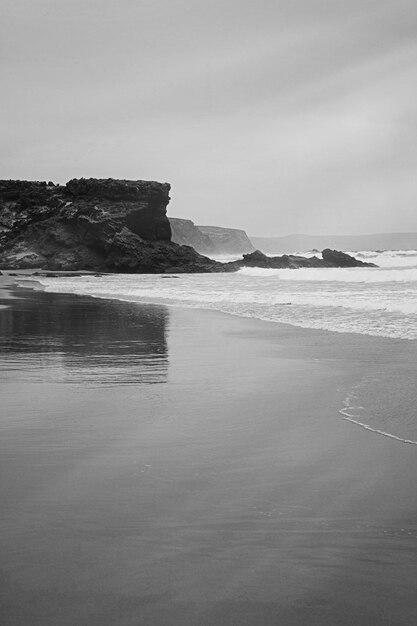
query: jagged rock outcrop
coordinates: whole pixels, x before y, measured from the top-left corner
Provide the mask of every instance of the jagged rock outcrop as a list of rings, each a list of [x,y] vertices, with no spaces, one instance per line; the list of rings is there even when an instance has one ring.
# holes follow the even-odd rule
[[[345,253],[328,249],[322,250],[322,259],[315,256],[309,258],[295,255],[287,255],[272,257],[267,256],[259,250],[249,254],[245,254],[241,260],[235,261],[227,264],[238,269],[245,267],[255,267],[271,269],[295,269],[307,267],[312,268],[359,267],[377,267],[376,264],[363,262]]]
[[[198,253],[205,255],[216,254],[215,246],[211,239],[206,235],[195,225],[193,221],[187,219],[175,218],[170,217],[169,220],[171,227],[172,237],[172,241],[180,245],[185,245],[192,246]]]
[[[244,230],[230,228],[226,228],[214,226],[202,226],[198,225],[197,228],[212,241],[214,248],[214,253],[220,255],[244,254],[256,250]]]
[[[191,248],[171,242],[171,228],[165,212],[169,199],[170,185],[151,181],[135,181],[104,179],[75,179],[62,186],[44,182],[20,181],[0,181],[0,266],[9,269],[35,268],[72,271],[81,270],[146,273],[231,271],[231,269],[201,255]]]
[[[322,258],[324,263],[329,267],[378,267],[374,264],[369,262],[363,262],[359,260],[354,257],[343,252],[326,248],[322,252]]]

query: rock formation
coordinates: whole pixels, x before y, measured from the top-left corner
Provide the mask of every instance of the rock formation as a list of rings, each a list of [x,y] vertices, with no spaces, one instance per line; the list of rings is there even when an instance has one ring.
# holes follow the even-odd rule
[[[363,262],[345,253],[328,249],[322,251],[322,259],[315,256],[309,258],[301,256],[289,255],[270,257],[258,250],[252,253],[243,255],[243,259],[227,264],[238,269],[245,267],[256,267],[272,269],[295,269],[307,267],[312,268],[359,267],[377,267],[376,264]]]
[[[326,266],[331,267],[377,267],[376,265],[370,262],[364,262],[353,257],[343,252],[326,248],[322,252],[322,259]]]
[[[80,270],[145,273],[232,271],[231,269],[201,255],[191,248],[171,243],[171,227],[165,212],[169,199],[170,185],[151,181],[134,181],[106,179],[75,179],[62,186],[44,182],[18,181],[0,181],[0,265],[4,268],[15,269],[36,268],[71,271]]]
[[[214,248],[214,253],[218,255],[235,255],[253,252],[255,249],[252,243],[244,230],[230,228],[226,228],[214,226],[202,226],[198,225],[197,228],[213,242]]]
[[[180,245],[187,245],[192,247],[201,254],[213,255],[216,252],[214,244],[209,237],[205,234],[195,225],[193,221],[187,219],[173,218],[169,218],[172,234],[172,241]]]

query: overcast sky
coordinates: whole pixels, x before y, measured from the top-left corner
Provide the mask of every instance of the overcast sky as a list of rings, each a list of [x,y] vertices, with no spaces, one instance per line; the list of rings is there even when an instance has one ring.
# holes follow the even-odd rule
[[[193,219],[196,223],[244,228],[251,235],[320,234],[346,234],[417,230],[417,0],[1,0],[0,40],[1,96],[0,177],[64,182],[73,177],[106,177],[158,180],[172,185],[169,215]]]

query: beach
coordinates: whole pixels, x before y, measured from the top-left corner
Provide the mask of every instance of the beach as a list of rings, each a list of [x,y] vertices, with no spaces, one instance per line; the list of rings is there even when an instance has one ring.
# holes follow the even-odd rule
[[[373,407],[382,401],[381,381],[392,380],[393,372],[415,374],[413,341],[308,329],[207,311],[78,296],[9,286],[0,294],[1,391],[1,575],[3,594],[0,619],[2,626],[103,625],[134,626],[329,625],[408,625],[417,622],[415,593],[417,533],[417,447],[365,429],[344,419],[347,397],[366,378]],[[396,405],[414,415],[414,396],[407,386]]]

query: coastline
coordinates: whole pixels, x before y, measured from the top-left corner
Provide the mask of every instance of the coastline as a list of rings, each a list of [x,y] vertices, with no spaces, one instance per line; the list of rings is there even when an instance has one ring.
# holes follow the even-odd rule
[[[2,455],[6,479],[1,490],[7,508],[2,526],[3,578],[8,590],[4,624],[53,624],[93,624],[322,624],[410,624],[416,619],[413,585],[417,504],[411,496],[417,464],[415,449],[355,427],[338,415],[347,393],[376,360],[394,358],[384,346],[399,346],[397,340],[343,336],[207,311],[108,301],[79,296],[12,290],[23,299],[10,302],[8,314],[15,332],[2,382],[5,390]],[[51,321],[58,310],[67,314],[67,323],[51,331]],[[139,344],[136,333],[118,336],[123,324],[147,335]],[[29,359],[21,347],[42,343],[40,350]],[[108,328],[109,311],[116,321]],[[44,319],[41,331],[34,330]],[[31,319],[31,331],[24,330]]]
[[[327,345],[329,337],[333,337],[334,341],[338,341],[337,336],[339,331],[353,343],[346,349],[343,338],[339,348],[352,358],[355,350],[358,354],[358,364],[366,357],[368,352],[374,355],[374,361],[381,359],[390,363],[391,358],[386,356],[394,349],[394,360],[398,363],[403,360],[402,376],[404,376],[404,360],[406,369],[412,365],[414,360],[413,345],[408,344],[409,339],[393,337],[387,338],[359,333],[362,339],[358,339],[358,333],[351,332],[309,328],[300,325],[257,318],[230,312],[200,307],[190,307],[176,303],[167,302],[161,305],[169,308],[190,309],[204,311],[251,320],[253,324],[261,324],[261,328],[266,324],[272,324],[272,331],[277,329],[277,325],[292,334],[295,328],[297,332],[301,332],[300,341],[302,345],[312,345],[315,351],[320,350],[322,345]],[[412,431],[412,438],[381,429],[378,421],[372,413],[374,409],[380,410],[377,406],[370,407],[367,418],[369,423],[363,421],[360,412],[364,407],[352,404],[351,397],[357,395],[350,392],[343,402],[343,406],[338,411],[342,418],[354,425],[374,433],[406,444],[417,445],[417,425]],[[48,277],[96,276],[96,273],[83,271],[73,272],[60,271],[51,273],[41,270],[19,270],[9,276],[17,279],[13,284],[17,287],[26,281],[25,288],[45,290],[44,286],[39,279],[43,276]],[[143,300],[139,301],[122,298],[93,295],[92,297],[111,301],[133,303],[146,306],[159,306],[158,302]],[[406,373],[410,378],[410,385],[414,386],[414,366],[411,372]],[[392,415],[388,415],[388,427],[391,428]],[[2,287],[2,279],[0,275],[0,290]],[[414,423],[414,411],[411,419]],[[87,294],[79,294],[82,298]],[[412,411],[415,404],[413,401]],[[73,293],[70,291],[62,293]],[[385,391],[380,389],[380,393]]]

